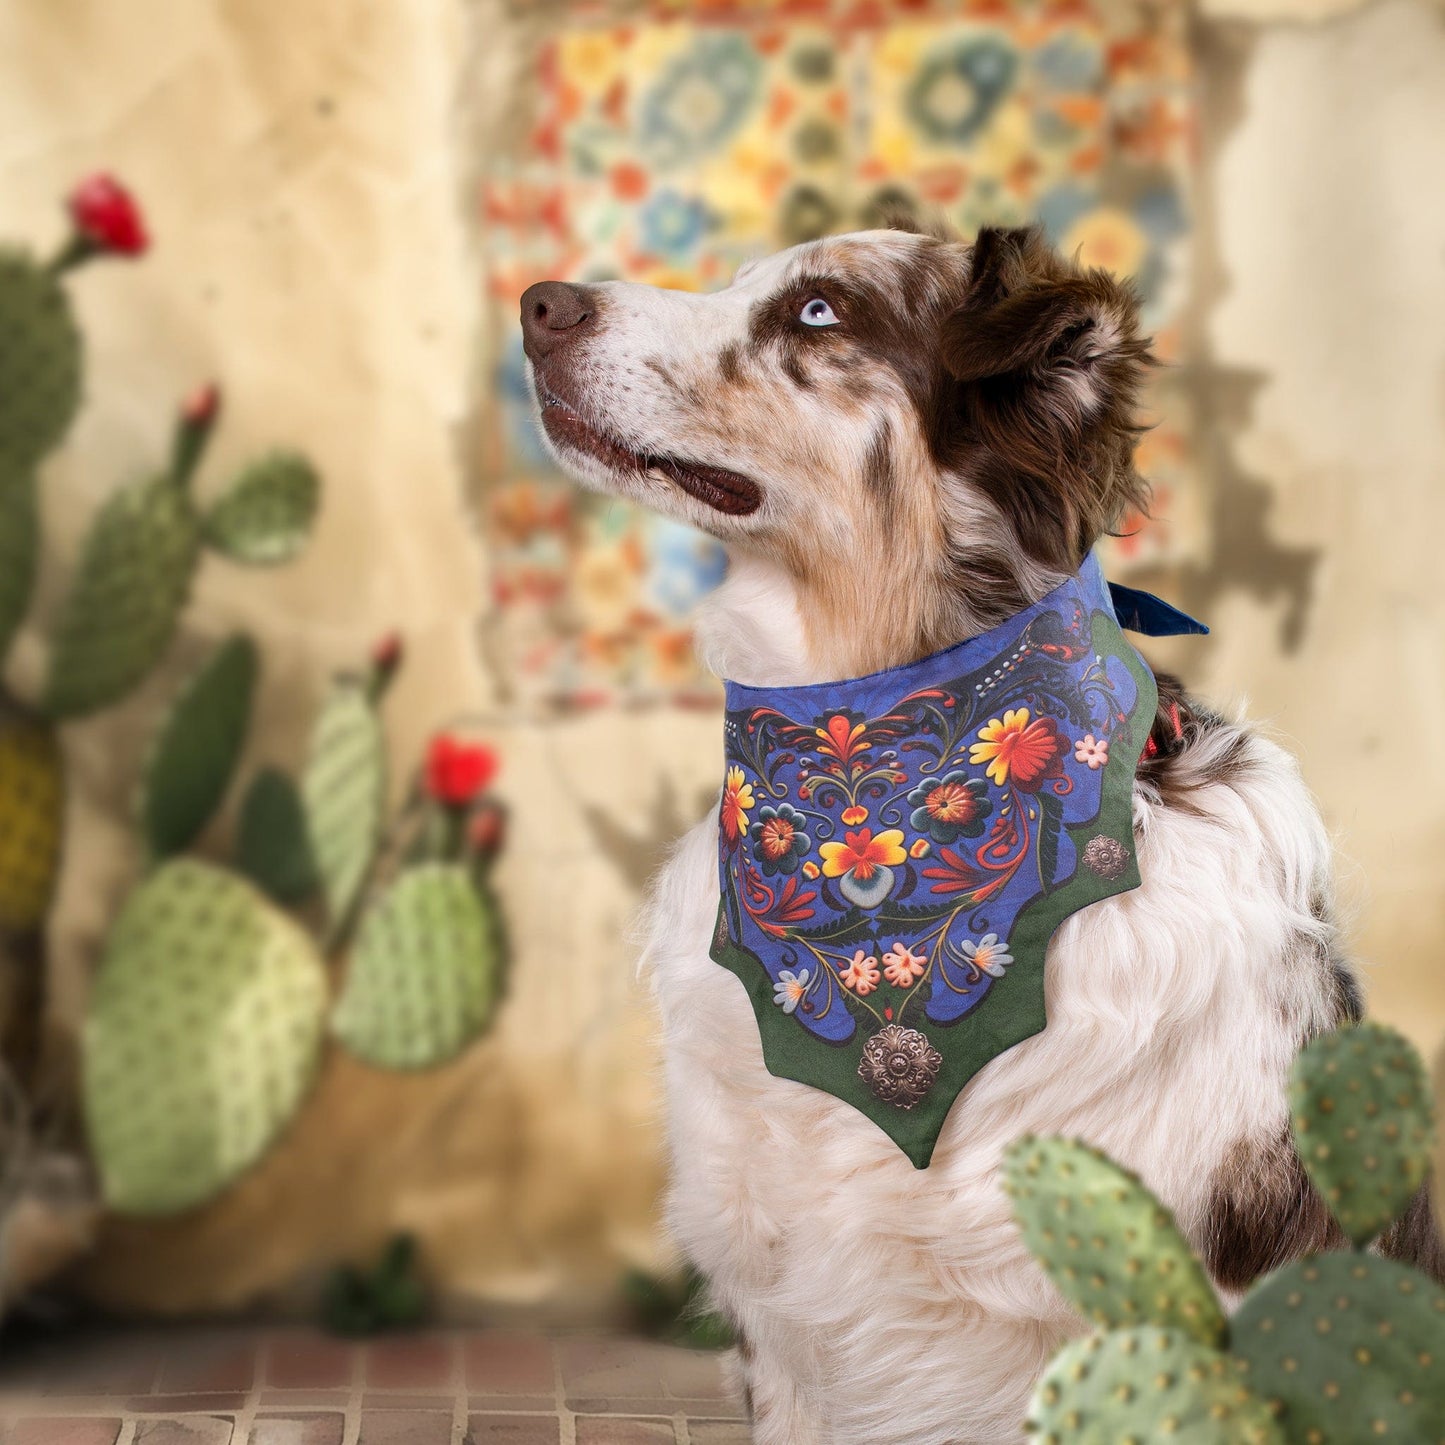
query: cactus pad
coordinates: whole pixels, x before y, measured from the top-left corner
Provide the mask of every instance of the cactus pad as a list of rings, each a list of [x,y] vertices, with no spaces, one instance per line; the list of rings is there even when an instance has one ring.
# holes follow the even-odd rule
[[[321,486],[315,470],[305,458],[291,453],[277,453],[256,462],[244,470],[206,516],[204,526],[206,543],[236,561],[256,565],[276,564],[291,559],[305,546],[317,508]]]
[[[476,892],[464,866],[422,863],[405,871],[363,919],[346,984],[333,1016],[332,1029],[349,1050],[369,1063],[396,1069],[434,1066],[452,1058],[487,1025],[496,999],[500,950],[493,903]]]
[[[32,471],[6,472],[4,463],[0,461],[0,663],[4,659],[15,634],[27,611],[34,581],[39,543],[36,498],[36,481]]]
[[[166,1214],[199,1204],[217,1193],[265,1152],[292,1117],[312,1084],[318,1062],[327,989],[324,969],[304,931],[231,874],[192,860],[177,860],[158,870],[132,894],[112,932],[96,979],[84,1032],[84,1100],[89,1134],[108,1205],[129,1214]]]
[[[41,927],[54,890],[59,861],[63,807],[63,774],[56,732],[47,723],[0,709],[0,933],[24,934]]]
[[[12,250],[0,250],[0,365],[0,474],[14,477],[28,472],[62,438],[78,407],[81,369],[81,343],[65,290],[53,274],[27,256]]]
[[[315,892],[319,881],[307,834],[306,819],[300,795],[290,777],[278,771],[267,768],[256,775],[242,804],[237,843],[237,867],[276,902],[287,904],[301,903]]]
[[[1428,1079],[1418,1055],[1402,1035],[1384,1025],[1369,1021],[1316,1038],[1298,1054],[1291,1074],[1290,1101],[1296,1145],[1306,1169],[1348,1237],[1360,1246],[1369,1241],[1397,1216],[1403,1214],[1429,1173],[1432,1143]]]
[[[1067,1139],[1025,1137],[1010,1147],[1005,1156],[1005,1182],[1026,1242],[1062,1293],[1090,1322],[1115,1328],[1151,1324],[1172,1329],[1205,1346],[1219,1345],[1225,1337],[1225,1320],[1211,1285],[1176,1226],[1172,1215],[1133,1175],[1087,1145]]]
[[[378,842],[383,814],[385,782],[385,751],[380,722],[373,704],[359,683],[343,681],[334,688],[313,730],[302,787],[311,850],[323,883],[333,934],[344,925],[368,873]]]
[[[69,598],[65,600],[57,627],[43,707],[52,716],[70,716],[91,713],[117,700],[152,668],[168,644],[189,588],[198,553],[199,525],[186,491],[167,473],[126,486],[109,499],[92,523]]]
[[[1165,1440],[1183,1445],[1284,1445],[1284,1438],[1264,1402],[1241,1383],[1239,1363],[1177,1331],[1146,1326],[1133,1329],[1096,1333],[1071,1342],[1055,1357],[1039,1382],[1029,1413],[1028,1426],[1045,1445],[1148,1445]]]
[[[1232,1349],[1245,1363],[1244,1381],[1265,1401],[1283,1404],[1282,1420],[1292,1442],[1362,1442],[1380,1439],[1429,1445],[1445,1442],[1445,1292],[1417,1273],[1386,1259],[1348,1251],[1300,1261],[1277,1271],[1249,1294],[1232,1321]]]
[[[258,668],[256,647],[248,637],[235,636],[216,650],[181,692],[159,732],[144,770],[139,821],[152,858],[161,859],[186,849],[203,829],[225,794],[244,743]]]

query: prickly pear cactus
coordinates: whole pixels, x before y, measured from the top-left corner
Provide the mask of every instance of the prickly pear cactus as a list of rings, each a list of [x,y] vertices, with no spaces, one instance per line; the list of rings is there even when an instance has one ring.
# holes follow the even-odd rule
[[[1265,1403],[1242,1383],[1237,1363],[1178,1331],[1146,1326],[1092,1334],[1069,1344],[1055,1357],[1039,1383],[1028,1417],[1028,1428],[1046,1445],[1144,1445],[1166,1440],[1179,1445],[1286,1445]]]
[[[83,1089],[87,1125],[106,1200],[117,1211],[150,1215],[181,1211],[213,1196],[262,1155],[296,1112],[315,1077],[323,1031],[327,987],[325,971],[308,936],[247,884],[226,872],[193,860],[165,864],[132,894],[111,934],[95,982],[84,1032]]]
[[[1246,1363],[1244,1379],[1259,1396],[1277,1407],[1291,1442],[1360,1442],[1382,1439],[1421,1445],[1445,1445],[1445,1292],[1404,1266],[1382,1258],[1348,1251],[1316,1257],[1284,1267],[1251,1291],[1232,1321],[1232,1351]]]
[[[0,476],[15,478],[28,475],[43,456],[58,443],[68,427],[78,406],[82,357],[80,339],[65,290],[53,273],[21,252],[0,249],[0,367]]]
[[[63,773],[56,732],[45,722],[0,703],[0,933],[25,934],[41,927],[54,890],[59,862],[63,808]]]
[[[1174,1330],[1205,1346],[1221,1345],[1226,1333],[1225,1319],[1211,1285],[1166,1208],[1131,1174],[1097,1151],[1075,1140],[1025,1137],[1009,1148],[1005,1160],[1005,1184],[1028,1247],[1071,1303],[1095,1324],[1123,1327],[1149,1323]]]
[[[494,904],[476,890],[464,865],[434,863],[417,865],[403,872],[362,921],[343,992],[333,1015],[332,1030],[349,1050],[366,1061],[387,1068],[422,1068],[450,1060],[487,1025],[497,997],[500,951]]]
[[[0,462],[0,664],[4,660],[14,636],[27,611],[34,583],[39,542],[35,474],[30,471],[8,474]]]
[[[382,824],[385,784],[385,749],[379,717],[366,689],[358,683],[345,680],[335,686],[313,729],[302,787],[311,850],[321,877],[333,935],[345,925],[374,858]]]
[[[207,515],[203,524],[206,543],[236,561],[254,565],[275,565],[293,558],[307,543],[319,501],[320,481],[309,460],[294,453],[275,453],[247,466]]]
[[[1290,1100],[1296,1145],[1306,1169],[1349,1238],[1358,1246],[1369,1242],[1406,1209],[1429,1173],[1432,1140],[1428,1080],[1419,1057],[1402,1035],[1383,1025],[1369,1021],[1317,1037],[1300,1052],[1291,1071]]]
[[[199,523],[186,490],[171,474],[166,473],[124,487],[106,502],[91,526],[73,586],[59,618],[42,706],[51,716],[66,717],[90,713],[117,700],[152,668],[169,642],[190,586],[200,543]]]
[[[151,858],[160,860],[186,849],[202,831],[225,794],[244,743],[259,664],[255,644],[245,636],[235,636],[218,648],[183,688],[158,733],[145,766],[141,789],[140,824]]]
[[[237,867],[270,897],[282,904],[297,904],[312,896],[320,883],[309,840],[304,809],[300,795],[291,779],[279,771],[268,769],[256,774],[242,804],[237,841]]]

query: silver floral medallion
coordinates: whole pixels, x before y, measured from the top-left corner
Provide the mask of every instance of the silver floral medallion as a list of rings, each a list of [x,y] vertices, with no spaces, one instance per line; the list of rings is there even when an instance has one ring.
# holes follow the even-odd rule
[[[1116,838],[1101,834],[1091,839],[1083,850],[1083,863],[1096,875],[1110,881],[1116,880],[1124,873],[1129,861],[1129,850]]]
[[[902,1109],[910,1109],[926,1096],[936,1081],[943,1058],[920,1031],[892,1024],[883,1028],[866,1042],[858,1074],[877,1097]]]

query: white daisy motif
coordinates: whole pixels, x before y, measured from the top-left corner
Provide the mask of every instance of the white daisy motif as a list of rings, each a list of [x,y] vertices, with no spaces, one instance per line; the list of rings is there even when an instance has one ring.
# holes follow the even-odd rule
[[[810,976],[810,970],[804,968],[795,973],[788,970],[781,970],[774,986],[774,1002],[783,1009],[784,1013],[789,1015],[793,1014],[805,995]]]
[[[1010,964],[1014,961],[1005,944],[1000,941],[997,933],[987,933],[976,943],[966,939],[954,947],[960,959],[983,973],[995,978],[1002,977]]]

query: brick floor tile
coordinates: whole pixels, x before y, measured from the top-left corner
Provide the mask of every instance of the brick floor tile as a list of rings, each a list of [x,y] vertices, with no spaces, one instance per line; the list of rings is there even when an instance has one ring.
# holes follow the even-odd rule
[[[610,1416],[604,1417],[589,1417],[579,1416],[576,1421],[576,1445],[675,1445],[676,1436],[672,1420],[648,1420]]]
[[[441,1336],[416,1336],[378,1340],[368,1346],[365,1377],[368,1387],[383,1389],[434,1389],[449,1386],[454,1377],[456,1351],[452,1339]]]
[[[46,1419],[17,1420],[12,1422],[7,1445],[113,1445],[120,1431],[122,1422],[119,1418],[72,1418],[55,1417]]]
[[[568,1396],[639,1397],[664,1397],[661,1366],[662,1348],[642,1341],[593,1338],[561,1342],[558,1348],[565,1392]]]
[[[669,1394],[682,1398],[726,1398],[731,1394],[725,1379],[725,1356],[716,1352],[680,1349],[670,1349],[663,1354],[660,1361],[663,1383]]]
[[[188,1413],[229,1414],[236,1413],[245,1407],[248,1397],[247,1392],[239,1391],[223,1394],[136,1395],[128,1399],[127,1406],[132,1412],[152,1414],[175,1414]]]
[[[554,1388],[554,1369],[551,1346],[542,1336],[496,1331],[472,1335],[464,1342],[463,1351],[466,1380],[472,1393],[531,1394],[551,1394]]]
[[[555,1416],[491,1414],[475,1414],[470,1417],[466,1445],[560,1445],[560,1424]]]
[[[690,1445],[751,1445],[751,1433],[746,1423],[735,1421],[688,1419]]]
[[[285,1389],[326,1390],[350,1385],[359,1350],[351,1343],[309,1333],[285,1333],[273,1336],[269,1341],[266,1352],[265,1379],[268,1384]]]
[[[165,1351],[156,1388],[161,1394],[240,1392],[249,1391],[257,1375],[259,1347],[255,1338],[223,1337],[213,1341],[179,1342]]]
[[[497,1395],[483,1394],[471,1396],[469,1403],[472,1411],[494,1413],[546,1413],[555,1412],[555,1396],[550,1392],[544,1395]]]
[[[451,1411],[405,1411],[367,1410],[362,1413],[357,1445],[451,1445],[452,1415]]]
[[[137,1421],[133,1438],[136,1445],[231,1445],[234,1424],[231,1420],[213,1416],[195,1415],[182,1418],[160,1419],[142,1419]]]
[[[295,1413],[257,1416],[253,1423],[248,1445],[342,1445],[345,1431],[345,1418],[342,1414],[329,1412],[322,1414]]]

